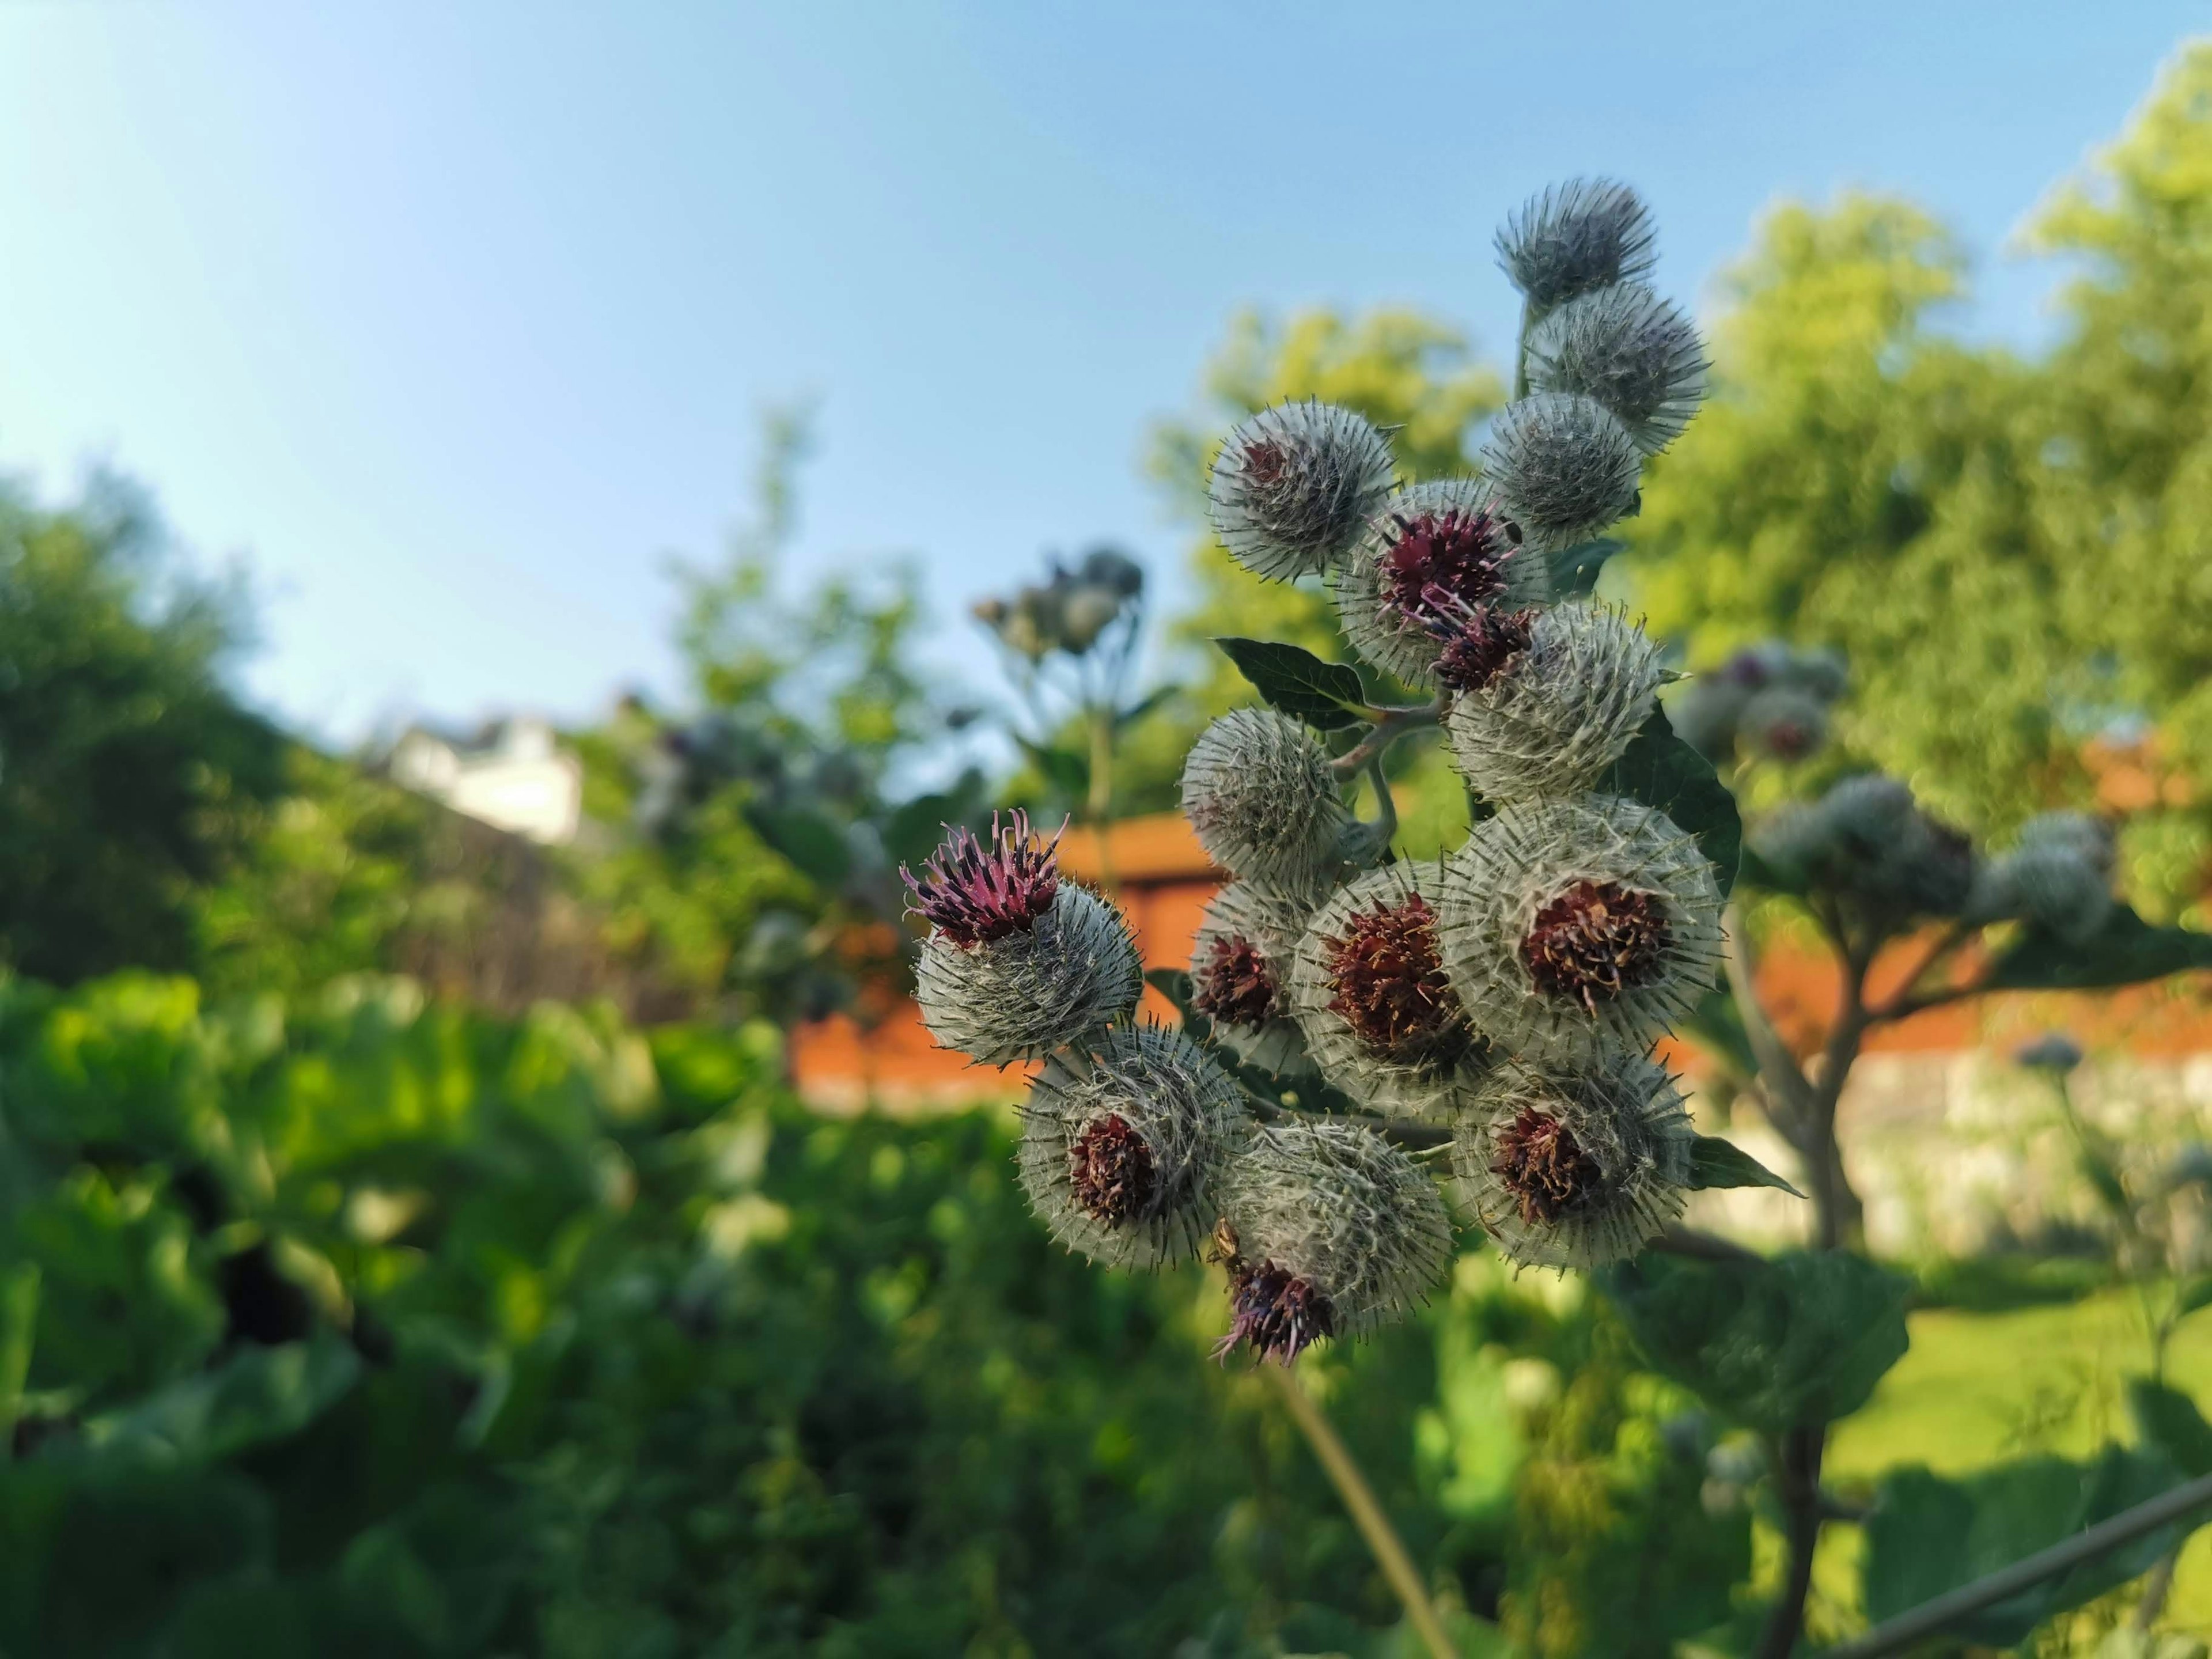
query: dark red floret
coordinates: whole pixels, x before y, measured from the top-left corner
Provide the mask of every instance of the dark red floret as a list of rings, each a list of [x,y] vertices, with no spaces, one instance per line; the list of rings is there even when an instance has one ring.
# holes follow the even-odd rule
[[[1399,538],[1381,557],[1377,574],[1382,605],[1408,624],[1425,629],[1449,621],[1464,609],[1493,603],[1506,592],[1508,562],[1517,555],[1504,520],[1487,507],[1455,508],[1392,517]]]
[[[1433,910],[1417,892],[1394,904],[1356,913],[1344,922],[1340,935],[1323,939],[1324,963],[1335,992],[1328,1004],[1369,1049],[1395,1060],[1448,1063],[1465,1050],[1470,1038],[1443,966]]]
[[[1150,1146],[1120,1114],[1108,1114],[1090,1122],[1069,1146],[1071,1192],[1076,1204],[1096,1219],[1111,1225],[1121,1224],[1145,1212],[1153,1196],[1157,1170]]]
[[[1491,1170],[1516,1198],[1523,1223],[1533,1225],[1553,1223],[1585,1206],[1602,1190],[1603,1171],[1562,1121],[1528,1106],[1498,1136]]]
[[[1461,614],[1456,620],[1437,629],[1442,643],[1436,670],[1439,683],[1451,691],[1469,691],[1486,687],[1509,663],[1530,646],[1536,614],[1534,610],[1510,610],[1480,605]]]
[[[1196,978],[1192,1006],[1212,1019],[1231,1025],[1255,1027],[1263,1025],[1275,1015],[1277,988],[1273,969],[1256,946],[1239,934],[1216,939]]]
[[[994,812],[989,840],[979,840],[963,828],[955,828],[918,877],[902,865],[900,874],[915,896],[910,908],[955,943],[970,947],[1029,929],[1053,904],[1059,885],[1056,857],[1059,833],[1047,842],[1032,833],[1026,813],[1016,809],[1003,830]]]
[[[1335,1316],[1328,1300],[1309,1282],[1271,1261],[1255,1267],[1238,1266],[1232,1270],[1230,1289],[1233,1316],[1232,1327],[1214,1348],[1213,1356],[1222,1360],[1241,1343],[1249,1343],[1258,1361],[1273,1356],[1286,1366],[1315,1341],[1334,1335]]]
[[[1672,935],[1667,919],[1653,896],[1614,883],[1583,880],[1575,884],[1539,910],[1522,945],[1522,958],[1538,990],[1548,995],[1576,1000],[1594,1014],[1600,1000],[1612,1000],[1625,990],[1647,982],[1661,969]]]

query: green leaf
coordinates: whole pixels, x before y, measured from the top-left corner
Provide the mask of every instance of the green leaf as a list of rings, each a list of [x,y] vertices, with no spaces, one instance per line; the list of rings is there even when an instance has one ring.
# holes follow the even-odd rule
[[[2185,1316],[2212,1304],[2212,1273],[2201,1273],[2182,1282],[2177,1295],[2176,1317]]]
[[[210,1462],[250,1446],[289,1436],[310,1423],[351,1388],[361,1375],[360,1358],[345,1340],[328,1334],[307,1341],[243,1349],[219,1366],[161,1388],[126,1411],[93,1419],[85,1427],[85,1439],[107,1456],[155,1463]]]
[[[1735,1145],[1723,1139],[1698,1136],[1692,1149],[1689,1185],[1695,1189],[1769,1186],[1802,1199],[1806,1195]]]
[[[1690,1389],[1719,1413],[1748,1426],[1777,1436],[1795,1426],[1829,1423],[1857,1409],[1909,1346],[1905,1312],[1912,1282],[1860,1257],[1840,1252],[1797,1252],[1763,1262],[1713,1263],[1649,1254],[1596,1275],[1654,1369]]]
[[[1725,983],[1710,988],[1678,1028],[1678,1035],[1686,1036],[1731,1068],[1741,1081],[1755,1079],[1759,1070],[1739,1007]]]
[[[1695,839],[1713,865],[1717,884],[1725,898],[1735,879],[1742,849],[1742,825],[1734,797],[1720,782],[1710,763],[1673,732],[1663,708],[1656,708],[1627,750],[1598,787],[1601,791],[1632,798],[1660,810]]]
[[[2116,904],[2103,927],[2086,941],[2073,945],[2033,927],[1997,957],[1988,982],[1991,989],[2103,989],[2142,982],[2193,969],[2212,969],[2212,934],[2177,927],[2151,926],[2126,904]]]
[[[1586,595],[1593,590],[1608,558],[1625,550],[1627,544],[1616,538],[1601,537],[1559,550],[1551,556],[1551,568],[1555,591],[1563,597]]]
[[[2129,1407],[2143,1441],[2163,1450],[2184,1473],[2195,1479],[2212,1474],[2212,1431],[2192,1399],[2177,1389],[2148,1378],[2136,1378],[2128,1384]]]
[[[915,864],[928,857],[941,840],[948,825],[961,823],[976,810],[982,793],[983,779],[980,771],[970,768],[947,790],[924,794],[900,805],[890,815],[884,826],[883,839],[886,853],[894,864]]]
[[[1182,689],[1179,685],[1167,684],[1158,688],[1127,708],[1121,710],[1113,716],[1114,725],[1117,732],[1139,721],[1179,694]]]
[[[1953,1481],[1917,1467],[1896,1471],[1883,1480],[1864,1528],[1863,1599],[1869,1621],[1879,1623],[2029,1556],[2173,1487],[2180,1476],[2163,1452],[2111,1447],[2086,1467],[2049,1455],[2027,1458]],[[2182,1528],[2160,1528],[1991,1607],[1963,1617],[1948,1629],[1964,1641],[1995,1649],[2016,1647],[2038,1626],[2147,1571],[2179,1540]]]
[[[844,832],[834,820],[817,810],[804,806],[775,806],[752,802],[743,809],[747,821],[763,842],[813,882],[828,888],[841,884],[850,870],[851,853]]]
[[[1800,896],[1807,890],[1807,884],[1802,879],[1763,857],[1753,845],[1747,843],[1741,848],[1737,877],[1741,882],[1765,890]]]
[[[1194,988],[1192,976],[1187,970],[1172,968],[1159,968],[1147,970],[1144,976],[1146,982],[1158,991],[1172,1003],[1187,1023],[1192,1016]]]
[[[1213,640],[1268,704],[1324,732],[1369,722],[1368,702],[1356,671],[1346,665],[1328,663],[1295,645],[1224,635]]]
[[[1073,750],[1039,744],[1024,738],[1018,738],[1020,746],[1054,791],[1069,801],[1081,801],[1089,790],[1090,769],[1087,756]]]

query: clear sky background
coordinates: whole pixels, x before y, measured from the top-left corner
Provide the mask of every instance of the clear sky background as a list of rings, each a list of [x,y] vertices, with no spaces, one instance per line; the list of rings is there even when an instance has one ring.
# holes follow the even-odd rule
[[[1146,556],[1173,598],[1187,541],[1137,471],[1148,422],[1191,406],[1202,363],[1235,308],[1408,302],[1462,323],[1494,355],[1514,316],[1488,242],[1503,214],[1549,179],[1588,170],[1631,179],[1657,210],[1665,287],[1698,297],[1769,203],[1856,184],[1904,191],[1948,219],[1984,259],[1973,329],[2033,345],[2053,273],[2003,258],[2005,239],[2050,185],[2118,131],[2172,46],[2212,12],[2160,0],[1546,4],[1053,4],[356,0],[349,4],[0,0],[0,464],[57,498],[100,460],[137,476],[203,556],[242,558],[258,590],[265,643],[243,675],[261,703],[337,740],[414,711],[456,719],[514,706],[588,718],[623,684],[675,689],[665,555],[709,556],[744,501],[760,407],[802,395],[819,398],[820,454],[807,470],[793,579],[910,556],[924,571],[946,672],[988,678],[965,606],[1036,570],[1044,551],[1112,537]]]

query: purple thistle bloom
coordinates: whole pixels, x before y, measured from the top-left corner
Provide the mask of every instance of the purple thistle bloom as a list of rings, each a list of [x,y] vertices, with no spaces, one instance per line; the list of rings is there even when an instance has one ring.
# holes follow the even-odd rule
[[[1271,1261],[1256,1267],[1236,1268],[1231,1290],[1234,1318],[1232,1327],[1212,1351],[1212,1357],[1222,1360],[1242,1342],[1249,1342],[1259,1361],[1273,1354],[1286,1366],[1305,1348],[1334,1333],[1334,1315],[1328,1301],[1311,1284]]]
[[[951,828],[947,840],[925,864],[919,878],[902,865],[900,875],[915,896],[911,908],[956,944],[971,947],[1027,930],[1052,907],[1060,884],[1055,854],[1062,828],[1047,842],[1033,834],[1026,813],[1016,808],[1003,830],[994,811],[989,840],[979,840],[963,826]]]

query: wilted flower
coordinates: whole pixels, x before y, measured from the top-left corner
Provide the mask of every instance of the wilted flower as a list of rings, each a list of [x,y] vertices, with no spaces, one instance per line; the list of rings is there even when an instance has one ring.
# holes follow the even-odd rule
[[[1544,549],[1564,547],[1588,538],[1636,509],[1642,454],[1622,422],[1595,399],[1571,392],[1540,392],[1510,404],[1496,416],[1484,453],[1486,474],[1510,517]]]
[[[916,969],[916,994],[924,1024],[942,1046],[969,1054],[977,1063],[998,1066],[1040,1057],[1129,1017],[1142,992],[1141,963],[1126,924],[1118,912],[1081,887],[1061,884],[1046,910],[1024,930],[965,945],[940,928],[925,939]]]
[[[1327,892],[1319,885],[1288,894],[1248,880],[1225,885],[1209,902],[1194,941],[1191,963],[1194,1007],[1211,1021],[1213,1036],[1248,1064],[1274,1072],[1303,1067],[1306,1060],[1304,1041],[1291,1010],[1289,983],[1297,943]]]
[[[1484,683],[1462,690],[1451,701],[1444,722],[1460,773],[1481,797],[1497,802],[1572,793],[1588,787],[1621,755],[1650,715],[1663,672],[1658,650],[1640,629],[1610,607],[1578,602],[1547,610],[1534,617],[1526,648],[1507,656]]]
[[[1047,842],[1032,832],[1026,812],[1016,808],[1003,830],[994,811],[990,838],[981,842],[963,827],[951,827],[947,841],[925,863],[920,878],[902,865],[900,874],[914,896],[911,908],[957,945],[974,945],[1027,930],[1051,908],[1059,884],[1056,855],[1060,830]]]
[[[1487,1062],[1487,1047],[1445,973],[1437,926],[1441,871],[1436,863],[1405,860],[1370,872],[1342,888],[1315,914],[1297,948],[1289,988],[1291,1005],[1313,1060],[1330,1083],[1376,1111],[1415,1115],[1437,1111],[1463,1099]]]
[[[1364,658],[1410,684],[1430,684],[1445,635],[1473,609],[1497,607],[1510,611],[1541,603],[1550,593],[1549,577],[1539,551],[1522,548],[1522,532],[1504,515],[1491,489],[1477,480],[1449,480],[1413,485],[1394,495],[1376,514],[1331,584],[1346,636]]]
[[[1444,864],[1442,933],[1446,963],[1461,999],[1502,1052],[1552,1062],[1588,1061],[1606,1052],[1644,1053],[1715,983],[1720,958],[1719,898],[1711,865],[1691,836],[1655,809],[1620,797],[1589,796],[1576,799],[1511,804],[1474,828],[1466,846]]]
[[[1090,1053],[1054,1056],[1033,1084],[1025,1106],[1018,1173],[1032,1207],[1057,1238],[1096,1261],[1115,1267],[1152,1268],[1191,1254],[1218,1212],[1218,1176],[1229,1141],[1243,1121],[1243,1097],[1237,1086],[1199,1046],[1178,1031],[1149,1025],[1108,1030]]]
[[[1540,392],[1577,392],[1594,398],[1613,412],[1644,453],[1656,453],[1674,441],[1693,416],[1704,395],[1707,365],[1696,326],[1679,307],[1641,283],[1617,283],[1582,295],[1553,310],[1532,335],[1528,353],[1530,386]]]
[[[1345,556],[1391,488],[1395,470],[1388,442],[1369,422],[1347,409],[1308,400],[1279,404],[1252,416],[1230,433],[1213,464],[1209,482],[1209,518],[1215,532],[1237,562],[1261,578],[1286,580],[1326,569]]]
[[[1289,1364],[1305,1346],[1323,1337],[1354,1338],[1401,1318],[1440,1282],[1451,1261],[1452,1226],[1435,1183],[1405,1152],[1370,1130],[1340,1121],[1260,1127],[1239,1144],[1229,1160],[1223,1186],[1223,1213],[1237,1249],[1230,1268],[1234,1324],[1215,1352],[1223,1357],[1241,1343]]]
[[[1527,299],[1532,313],[1540,315],[1582,294],[1649,274],[1656,260],[1655,234],[1646,206],[1631,188],[1611,180],[1579,179],[1546,189],[1511,216],[1496,240],[1501,267]]]
[[[1181,786],[1182,808],[1208,855],[1236,875],[1291,889],[1310,882],[1340,866],[1347,855],[1354,827],[1326,750],[1311,729],[1272,709],[1242,708],[1217,719],[1200,734],[1186,757]]]
[[[1518,1264],[1589,1269],[1626,1258],[1680,1217],[1685,1205],[1695,1137],[1674,1082],[1662,1068],[1641,1055],[1618,1055],[1577,1072],[1508,1065],[1491,1079],[1453,1140],[1454,1167],[1467,1203],[1506,1256]]]

